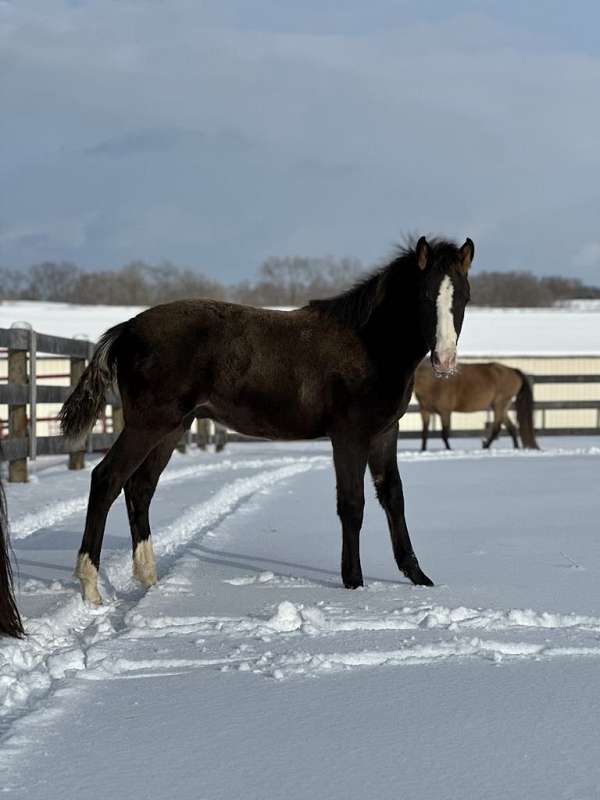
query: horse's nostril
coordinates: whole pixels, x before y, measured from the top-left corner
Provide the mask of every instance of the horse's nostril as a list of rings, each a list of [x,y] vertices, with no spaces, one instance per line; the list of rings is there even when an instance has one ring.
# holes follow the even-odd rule
[[[432,356],[432,362],[434,370],[439,373],[445,374],[449,374],[453,372],[456,366],[456,355],[455,353],[440,355],[435,351]]]

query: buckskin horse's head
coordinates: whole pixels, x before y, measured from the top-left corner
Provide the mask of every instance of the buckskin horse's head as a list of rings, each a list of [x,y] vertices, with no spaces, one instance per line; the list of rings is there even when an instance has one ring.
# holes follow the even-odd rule
[[[461,331],[466,305],[470,298],[468,275],[469,269],[474,256],[474,243],[469,237],[461,247],[457,247],[454,243],[438,240],[427,241],[425,237],[421,237],[416,244],[415,253],[416,261],[420,274],[419,308],[423,334],[431,352],[431,361],[435,374],[439,377],[447,377],[456,370],[457,358],[457,343]]]

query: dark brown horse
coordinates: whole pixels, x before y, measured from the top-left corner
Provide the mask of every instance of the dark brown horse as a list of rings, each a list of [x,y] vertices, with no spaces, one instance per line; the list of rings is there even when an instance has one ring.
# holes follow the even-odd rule
[[[24,633],[21,619],[15,601],[13,588],[12,573],[9,555],[8,528],[5,497],[3,487],[0,480],[0,635],[19,637]]]
[[[80,439],[92,427],[116,372],[126,425],[111,450],[93,471],[85,530],[76,568],[84,598],[98,604],[97,573],[107,512],[123,488],[133,537],[133,573],[146,587],[157,580],[147,512],[158,481],[174,447],[194,417],[204,416],[249,435],[278,439],[309,439],[328,435],[332,442],[337,485],[337,507],[343,534],[341,571],[344,585],[350,589],[363,585],[358,539],[363,519],[365,470],[369,466],[379,499],[387,515],[396,562],[400,570],[415,584],[433,585],[418,564],[406,527],[402,486],[397,465],[397,424],[411,398],[415,368],[429,351],[437,373],[446,374],[455,368],[457,343],[469,294],[467,274],[475,250],[469,238],[461,248],[445,240],[426,241],[422,236],[387,265],[345,293],[291,312],[279,312],[208,300],[174,302],[151,309],[105,332],[89,366],[60,414],[63,432],[71,439]]]
[[[488,448],[498,436],[503,423],[507,429],[515,448],[519,447],[517,431],[507,412],[514,397],[518,426],[523,446],[527,448],[538,449],[534,428],[533,415],[534,405],[532,388],[528,378],[520,370],[508,367],[496,362],[460,365],[456,373],[441,381],[436,379],[429,363],[423,360],[415,372],[415,394],[419,403],[422,420],[422,450],[426,450],[429,425],[431,414],[436,413],[440,416],[442,424],[442,438],[447,449],[450,449],[451,413],[455,411],[465,413],[493,409],[494,419],[489,436],[483,443],[483,448]]]

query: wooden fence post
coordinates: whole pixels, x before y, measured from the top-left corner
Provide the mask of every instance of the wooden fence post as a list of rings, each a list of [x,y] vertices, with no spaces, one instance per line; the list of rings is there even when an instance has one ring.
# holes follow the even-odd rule
[[[29,339],[29,374],[28,378],[29,386],[29,456],[31,460],[35,461],[37,457],[37,333],[31,328]]]
[[[86,364],[85,359],[79,358],[71,357],[70,362],[70,382],[72,387],[75,387],[79,381],[85,369]],[[69,457],[68,466],[69,470],[80,470],[84,468],[85,464],[85,448],[77,451],[69,453]]]
[[[27,366],[27,351],[8,349],[8,384],[27,385],[28,381]],[[9,436],[16,439],[27,438],[27,404],[9,405]],[[21,458],[9,462],[9,482],[28,482],[28,471],[27,458]]]

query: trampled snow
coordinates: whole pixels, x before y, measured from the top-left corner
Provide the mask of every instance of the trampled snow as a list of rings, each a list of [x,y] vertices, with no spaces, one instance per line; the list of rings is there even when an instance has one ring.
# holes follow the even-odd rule
[[[522,309],[468,308],[459,347],[460,355],[480,357],[491,356],[544,355],[600,355],[600,306],[592,302],[563,308]],[[9,327],[13,322],[28,321],[37,331],[70,337],[83,335],[94,341],[109,327],[130,318],[144,309],[140,307],[124,306],[94,306],[26,301],[6,301],[0,305],[0,327]]]
[[[109,516],[100,583],[106,603],[97,609],[82,604],[71,570],[82,529],[89,472],[67,473],[62,464],[39,468],[32,484],[7,486],[19,568],[20,600],[29,634],[24,642],[0,642],[0,765],[4,790],[16,798],[85,798],[277,799],[416,796],[423,800],[499,798],[596,798],[600,790],[600,764],[597,757],[597,725],[600,690],[600,555],[597,484],[600,450],[597,440],[551,440],[540,453],[472,449],[421,454],[403,448],[399,452],[413,542],[424,568],[438,583],[431,589],[410,586],[393,564],[384,518],[370,490],[361,544],[366,587],[351,593],[341,588],[338,569],[341,549],[328,444],[234,444],[221,454],[176,454],[160,484],[152,511],[159,584],[146,592],[133,582],[126,513],[120,500]]]

